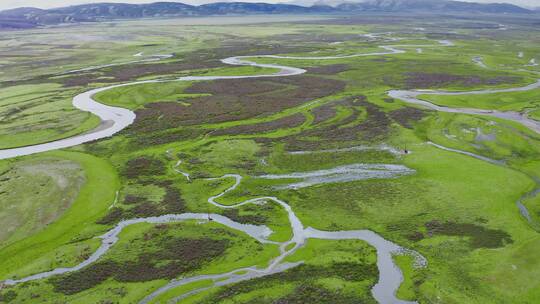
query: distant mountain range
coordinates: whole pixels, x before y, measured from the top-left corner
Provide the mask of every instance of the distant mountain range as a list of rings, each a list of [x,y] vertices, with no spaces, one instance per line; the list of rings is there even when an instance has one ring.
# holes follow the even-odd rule
[[[317,6],[326,5],[334,7],[340,7],[345,10],[354,6],[356,10],[367,11],[415,11],[450,12],[462,12],[501,13],[530,13],[532,11],[515,5],[503,3],[489,3],[491,4],[469,2],[446,0],[293,0],[290,4],[306,6]]]
[[[350,2],[338,0],[297,0],[304,5],[233,2],[220,2],[196,6],[175,2],[160,2],[149,4],[98,3],[43,10],[36,8],[20,8],[2,11],[0,13],[0,28],[24,29],[47,25],[84,22],[94,22],[118,19],[129,19],[161,17],[236,15],[267,14],[313,14],[344,13],[351,14],[365,12],[421,12],[444,13],[479,13],[502,14],[528,14],[536,12],[515,5],[507,4],[485,4],[445,0],[369,0],[361,2]]]
[[[515,5],[504,3],[479,3],[445,0],[371,0],[366,2],[356,3],[345,3],[337,6],[343,10],[366,11],[381,11],[390,12],[413,11],[438,12],[441,13],[449,12],[456,13],[479,13],[502,14],[525,14],[532,13],[532,11]]]

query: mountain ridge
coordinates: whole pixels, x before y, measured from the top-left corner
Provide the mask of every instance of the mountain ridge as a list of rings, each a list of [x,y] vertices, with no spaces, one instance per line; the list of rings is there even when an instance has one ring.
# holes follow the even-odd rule
[[[22,29],[48,25],[55,25],[67,23],[90,22],[95,22],[119,19],[130,19],[160,17],[220,16],[227,15],[278,14],[350,14],[366,12],[420,12],[443,13],[478,13],[501,14],[532,14],[534,11],[510,4],[485,4],[446,0],[370,0],[363,2],[350,2],[338,3],[333,7],[320,0],[315,0],[314,5],[310,6],[304,6],[291,3],[270,4],[261,2],[257,3],[243,2],[219,2],[195,6],[179,2],[157,2],[148,4],[104,3],[85,4],[49,9],[42,9],[30,7],[24,7],[0,11],[0,29]]]

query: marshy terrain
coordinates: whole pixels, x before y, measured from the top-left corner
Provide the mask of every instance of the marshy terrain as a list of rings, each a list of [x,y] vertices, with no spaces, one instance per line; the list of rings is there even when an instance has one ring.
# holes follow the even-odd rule
[[[0,224],[7,229],[0,231],[0,302],[13,303],[534,303],[540,295],[540,168],[540,69],[529,62],[540,57],[538,20],[505,16],[503,31],[499,20],[404,16],[312,18],[289,17],[264,23],[242,23],[234,16],[217,25],[175,19],[123,21],[6,32],[0,41]],[[122,115],[100,120],[99,111],[115,111]]]

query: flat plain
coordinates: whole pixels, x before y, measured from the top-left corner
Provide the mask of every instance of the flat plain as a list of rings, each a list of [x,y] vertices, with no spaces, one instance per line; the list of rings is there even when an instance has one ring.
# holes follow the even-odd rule
[[[401,248],[390,253],[402,279],[397,290],[386,290],[401,300],[422,303],[535,303],[540,297],[540,134],[517,121],[490,116],[436,111],[387,96],[389,90],[423,90],[419,98],[439,106],[517,112],[534,121],[540,120],[540,88],[504,93],[441,95],[438,91],[464,92],[525,87],[539,80],[540,68],[529,63],[540,58],[540,32],[537,19],[511,16],[467,18],[387,15],[378,16],[207,18],[122,21],[6,32],[0,40],[0,150],[49,142],[88,132],[101,125],[99,118],[72,106],[72,97],[90,89],[145,80],[164,80],[114,88],[98,93],[93,99],[106,105],[130,109],[137,115],[133,124],[113,136],[63,150],[0,160],[0,226],[10,228],[0,231],[0,303],[377,303],[376,285],[384,275],[377,264],[381,248],[373,246],[374,239],[336,237],[340,232],[367,231]],[[305,69],[306,73],[294,76],[188,81],[174,81],[185,76],[245,76],[274,74],[278,69],[253,65],[233,66],[219,60],[235,56],[248,56],[252,62]],[[52,270],[74,267],[71,271],[38,277]],[[312,230],[336,233],[326,239]],[[116,239],[104,236],[120,226]],[[163,219],[169,215],[183,215],[186,219]],[[94,255],[106,245],[107,249],[93,261]],[[300,239],[295,217],[302,226]],[[236,224],[223,224],[225,218]]]

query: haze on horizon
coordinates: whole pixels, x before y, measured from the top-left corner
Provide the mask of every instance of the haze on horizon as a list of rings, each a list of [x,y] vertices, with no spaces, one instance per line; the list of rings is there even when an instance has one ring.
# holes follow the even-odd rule
[[[158,0],[80,0],[49,0],[45,1],[41,0],[2,0],[0,3],[0,10],[22,7],[30,7],[47,8],[62,7],[71,5],[106,2],[127,3],[132,3],[136,4],[158,2]],[[294,2],[287,0],[214,0],[216,1],[208,0],[187,0],[183,1],[173,0],[159,0],[160,1],[182,2],[183,3],[196,5],[215,2],[255,2],[278,3]],[[526,7],[540,7],[540,0],[459,0],[461,1],[483,3],[509,3]],[[349,0],[352,2],[362,2],[357,0]]]

